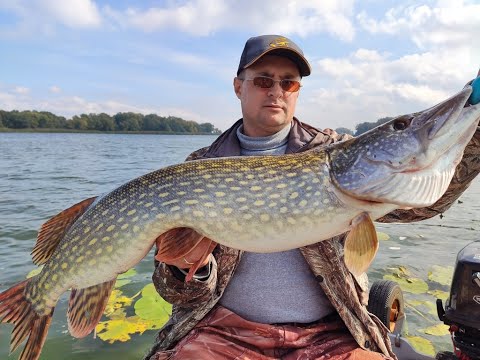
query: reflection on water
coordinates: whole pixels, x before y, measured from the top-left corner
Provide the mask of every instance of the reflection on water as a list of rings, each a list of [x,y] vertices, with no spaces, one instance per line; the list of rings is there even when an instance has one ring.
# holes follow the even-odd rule
[[[100,134],[28,134],[0,133],[0,291],[23,279],[34,266],[30,256],[39,226],[50,217],[67,207],[86,198],[104,193],[135,177],[167,165],[180,162],[193,150],[207,145],[214,140],[214,136],[122,135]],[[480,183],[478,178],[471,187],[445,215],[444,219],[436,218],[414,224],[378,224],[378,230],[389,234],[391,238],[381,243],[380,251],[369,272],[371,281],[382,278],[388,267],[406,266],[417,276],[425,279],[432,264],[453,266],[457,252],[468,243],[478,239],[480,216]],[[63,296],[59,302],[41,358],[50,360],[69,359],[140,359],[153,342],[155,332],[151,331],[135,337],[127,343],[108,344],[90,336],[84,339],[73,339],[66,331],[66,309],[67,295]],[[130,289],[132,295],[149,282],[153,267],[152,256],[147,256],[137,267],[138,272]],[[425,318],[414,312],[407,313],[410,332],[433,325],[434,318],[431,314]],[[0,359],[7,358],[11,325],[1,325],[0,330]],[[450,341],[447,335],[439,338],[426,336],[436,344],[437,350],[450,350]],[[432,301],[432,295],[406,295],[407,300],[420,299]],[[448,291],[448,287],[438,287]]]

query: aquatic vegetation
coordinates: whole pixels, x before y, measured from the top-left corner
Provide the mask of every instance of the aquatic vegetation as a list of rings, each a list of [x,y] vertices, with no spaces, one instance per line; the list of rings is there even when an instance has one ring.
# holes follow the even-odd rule
[[[404,293],[407,321],[410,321],[410,327],[405,326],[404,331],[404,336],[416,350],[432,356],[436,353],[435,349],[439,342],[440,338],[449,336],[449,327],[442,323],[438,318],[437,313],[436,300],[440,299],[445,302],[449,295],[449,287],[452,280],[454,268],[451,266],[442,267],[434,264],[423,278],[414,274],[414,270],[408,268],[404,266],[387,269],[388,273],[383,276],[383,278],[397,282]],[[419,324],[427,325],[420,328]],[[442,350],[446,349],[437,349],[437,351]]]

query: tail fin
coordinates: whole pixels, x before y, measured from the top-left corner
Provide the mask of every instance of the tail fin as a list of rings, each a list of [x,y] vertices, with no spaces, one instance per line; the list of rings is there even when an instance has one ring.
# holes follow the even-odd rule
[[[10,353],[14,352],[17,348],[24,340],[28,336],[26,344],[18,360],[38,360],[47,335],[53,313],[53,307],[48,315],[38,315],[30,303],[25,297],[25,289],[30,279],[28,279],[17,284],[0,294],[0,323],[10,323],[14,325],[11,337],[10,348]]]

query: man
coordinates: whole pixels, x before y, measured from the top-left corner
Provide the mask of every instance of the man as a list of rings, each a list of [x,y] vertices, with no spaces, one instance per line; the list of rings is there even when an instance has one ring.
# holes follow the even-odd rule
[[[243,252],[215,244],[190,229],[182,228],[170,231],[159,238],[158,243],[179,240],[199,244],[181,259],[159,258],[153,278],[157,290],[164,299],[173,304],[172,317],[160,332],[155,345],[146,358],[151,360],[168,359],[327,359],[394,359],[386,329],[380,321],[366,310],[368,295],[368,282],[365,275],[355,278],[344,265],[342,248],[344,235],[299,249],[269,254],[260,254]],[[233,84],[235,92],[240,101],[243,117],[224,133],[209,147],[193,153],[188,160],[226,156],[275,155],[303,151],[347,138],[331,130],[320,131],[295,119],[294,114],[302,77],[310,75],[310,66],[299,47],[289,39],[274,34],[250,38],[245,45]],[[427,209],[395,212],[384,217],[382,221],[413,221],[431,217],[446,210],[479,172],[480,132],[478,130],[469,146],[446,195],[435,205]],[[188,272],[194,277],[191,281],[185,281]]]

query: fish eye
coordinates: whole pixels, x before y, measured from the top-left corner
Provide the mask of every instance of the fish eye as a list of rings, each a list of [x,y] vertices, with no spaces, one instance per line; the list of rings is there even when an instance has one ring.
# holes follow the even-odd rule
[[[409,126],[411,122],[411,118],[407,118],[403,117],[394,121],[393,125],[392,125],[395,131],[396,130],[401,131],[407,129]]]

